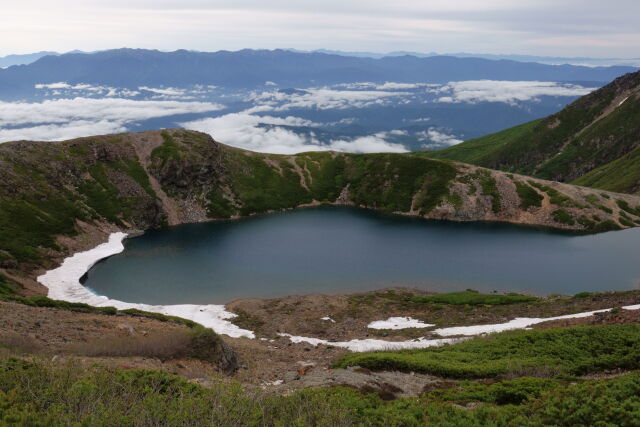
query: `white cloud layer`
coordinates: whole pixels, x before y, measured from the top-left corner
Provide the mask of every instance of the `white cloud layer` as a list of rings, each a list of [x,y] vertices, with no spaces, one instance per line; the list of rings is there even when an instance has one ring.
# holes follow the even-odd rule
[[[336,90],[325,88],[311,89],[296,90],[292,92],[288,92],[275,90],[252,94],[249,98],[249,100],[261,105],[265,110],[269,109],[273,111],[284,111],[297,108],[304,109],[314,109],[323,110],[334,109],[363,108],[376,105],[384,105],[388,103],[388,98],[412,95],[408,92],[371,91],[357,90]]]
[[[325,144],[321,143],[313,134],[309,135],[298,133],[281,126],[315,126],[313,122],[297,117],[290,116],[286,117],[260,116],[251,114],[252,110],[248,110],[243,112],[228,114],[222,116],[181,123],[183,127],[208,133],[220,142],[254,151],[284,154],[292,154],[307,151],[323,151],[330,150],[350,152],[403,152],[408,151],[402,145],[391,143],[386,140],[387,133],[379,133],[347,140],[337,139]]]
[[[430,149],[446,147],[463,141],[450,130],[434,127],[422,131],[409,133],[398,129],[350,138],[329,139],[324,134],[319,137],[310,129],[300,131],[289,127],[327,128],[354,123],[353,117],[326,123],[317,123],[292,115],[279,117],[283,112],[301,110],[313,115],[313,110],[344,110],[427,102],[456,103],[501,102],[516,105],[521,102],[535,102],[540,96],[577,96],[586,94],[593,89],[580,86],[550,82],[526,81],[479,81],[450,82],[446,85],[388,82],[381,84],[366,82],[336,85],[331,87],[263,91],[233,94],[232,99],[210,86],[194,86],[186,88],[140,86],[135,90],[92,85],[83,83],[73,84],[60,82],[35,85],[51,99],[38,103],[16,102],[0,102],[0,142],[19,139],[56,140],[99,134],[122,132],[133,129],[138,122],[154,118],[168,117],[183,114],[209,113],[221,110],[224,106],[214,102],[203,102],[209,99],[219,99],[226,103],[242,99],[254,105],[240,112],[181,123],[185,127],[210,133],[214,138],[231,145],[262,152],[287,153],[316,150],[331,150],[353,152],[399,152],[406,151],[403,145],[396,142],[414,138]],[[417,123],[429,121],[428,116],[410,121]],[[121,96],[135,96],[147,99],[126,99]],[[185,100],[200,96],[201,101]]]
[[[428,130],[415,133],[418,140],[423,142],[426,144],[423,144],[426,148],[433,147],[452,146],[463,142],[463,140],[457,138],[453,135],[448,134],[440,131],[434,128],[429,128]]]
[[[212,112],[225,108],[219,104],[203,102],[153,101],[139,101],[116,98],[93,99],[87,98],[49,100],[39,103],[18,103],[0,102],[0,142],[21,139],[56,140],[107,133],[126,131],[126,125],[142,120],[179,114]]]
[[[565,84],[554,82],[526,81],[509,81],[477,80],[470,81],[451,82],[437,89],[428,89],[433,93],[439,93],[443,95],[435,102],[452,103],[502,102],[514,105],[518,102],[535,100],[542,96],[582,96],[592,92],[596,88],[586,88],[579,85]]]
[[[385,90],[406,90],[415,89],[423,87],[439,87],[439,84],[427,83],[408,83],[390,82],[386,82],[382,84],[371,82],[357,82],[353,83],[343,83],[332,86],[338,88],[343,88],[351,90],[362,90],[366,89]]]
[[[0,128],[0,142],[23,140],[57,141],[71,139],[86,136],[117,133],[125,132],[127,129],[121,123],[103,120],[98,121],[79,120],[61,124],[42,125],[13,129],[6,129]]]

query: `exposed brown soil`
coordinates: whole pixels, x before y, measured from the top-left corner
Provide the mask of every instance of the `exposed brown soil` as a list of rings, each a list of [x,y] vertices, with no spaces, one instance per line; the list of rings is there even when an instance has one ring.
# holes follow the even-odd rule
[[[279,332],[334,341],[368,338],[401,341],[425,336],[430,337],[429,329],[379,330],[367,328],[369,322],[395,316],[409,316],[441,327],[463,325],[487,324],[506,322],[516,317],[549,317],[567,314],[636,304],[640,303],[640,291],[614,292],[579,298],[562,296],[545,298],[537,302],[495,306],[472,306],[414,303],[406,300],[410,296],[427,294],[422,291],[407,289],[388,289],[350,295],[319,295],[291,296],[273,299],[240,299],[227,305],[227,309],[240,315],[232,322],[242,327],[256,331],[258,339],[226,339],[238,353],[242,362],[238,377],[242,381],[259,383],[283,380],[297,371],[301,378],[312,375],[311,379],[300,382],[290,381],[276,388],[285,390],[319,382],[326,385],[335,384],[352,375],[330,370],[331,363],[347,350],[325,345],[314,346],[306,343],[292,344],[288,338],[278,336]],[[620,323],[636,322],[640,320],[640,311],[616,310],[616,313],[585,318],[543,323],[535,326],[539,328],[589,324],[614,323],[618,318]],[[425,386],[431,379],[405,379],[406,374],[396,373],[386,381],[405,391],[414,387],[416,380]],[[354,387],[361,383],[360,379],[354,378]],[[312,367],[309,371],[303,370],[304,366]],[[321,320],[329,316],[335,323],[330,320]]]
[[[75,312],[54,308],[34,307],[12,302],[0,301],[0,348],[6,353],[21,355],[36,355],[51,358],[61,363],[69,362],[87,364],[98,363],[123,369],[157,369],[181,375],[190,378],[200,378],[215,374],[219,370],[214,365],[203,361],[183,358],[165,360],[155,357],[133,355],[117,357],[88,356],[84,353],[104,344],[116,345],[122,343],[131,347],[131,342],[147,339],[151,337],[174,337],[180,332],[188,333],[188,328],[180,324],[139,317]]]
[[[413,302],[408,299],[412,296],[428,295],[424,291],[401,288],[393,288],[384,290],[348,295],[310,295],[268,299],[240,299],[227,304],[227,309],[239,315],[232,322],[244,328],[254,330],[260,338],[274,339],[281,333],[319,338],[335,341],[345,341],[357,338],[382,338],[391,341],[426,336],[429,329],[377,330],[366,327],[370,322],[397,316],[401,317],[408,316],[440,327],[497,323],[506,322],[516,317],[548,317],[640,303],[640,291],[602,293],[595,297],[588,296],[581,298],[558,296],[546,297],[534,302],[492,306],[449,305]],[[325,316],[333,320],[321,320]]]
[[[139,161],[143,168],[147,173],[150,185],[161,202],[164,211],[167,216],[167,223],[169,226],[181,224],[181,222],[178,208],[174,200],[167,195],[154,175],[149,172],[149,167],[151,163],[151,152],[162,144],[163,140],[160,133],[151,131],[133,134],[132,136],[133,146]]]
[[[538,302],[496,306],[465,306],[413,303],[406,300],[413,295],[425,295],[421,291],[406,289],[389,289],[380,291],[349,295],[320,295],[292,296],[274,299],[241,299],[227,305],[228,309],[239,314],[234,323],[257,332],[257,339],[223,337],[237,353],[240,360],[240,368],[232,378],[247,385],[263,387],[284,393],[300,388],[343,385],[369,392],[375,392],[384,398],[413,395],[438,384],[443,380],[432,376],[397,372],[374,373],[359,369],[331,369],[332,362],[348,351],[328,345],[295,344],[276,334],[282,332],[343,342],[355,338],[373,338],[389,340],[403,340],[430,335],[428,329],[376,330],[366,328],[369,322],[395,316],[408,316],[441,326],[465,325],[504,322],[516,317],[544,317],[640,303],[640,291],[614,292],[580,298],[556,297],[543,299]],[[81,350],[106,342],[123,342],[150,337],[171,337],[174,333],[188,330],[187,326],[145,318],[73,312],[54,308],[32,307],[12,302],[0,301],[0,353],[46,356],[60,363],[100,364],[123,369],[157,369],[180,375],[206,385],[218,370],[216,366],[202,361],[185,358],[165,358],[138,354],[118,357],[90,356]],[[640,322],[640,311],[617,310],[585,318],[541,323],[534,328],[564,327],[568,326]],[[328,315],[332,320],[321,320]]]

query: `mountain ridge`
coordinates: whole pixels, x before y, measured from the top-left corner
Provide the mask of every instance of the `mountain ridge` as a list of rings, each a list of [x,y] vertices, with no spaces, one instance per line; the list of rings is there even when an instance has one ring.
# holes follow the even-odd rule
[[[267,81],[273,81],[285,87],[314,84],[321,85],[369,81],[378,82],[386,81],[444,83],[451,81],[487,79],[494,80],[544,80],[562,82],[586,82],[603,83],[627,72],[636,71],[634,67],[617,66],[609,67],[590,67],[567,65],[551,65],[503,60],[498,61],[479,58],[461,58],[450,56],[438,56],[422,58],[407,55],[381,58],[352,57],[314,52],[300,53],[279,49],[271,51],[263,50],[220,51],[210,53],[179,50],[173,52],[139,49],[117,49],[90,53],[73,53],[43,57],[28,65],[19,65],[0,70],[0,87],[7,96],[15,96],[25,90],[32,89],[34,85],[60,82],[116,85],[120,87],[136,87],[141,85],[178,86],[201,84],[231,87],[249,87],[262,86]]]
[[[92,137],[60,142],[11,142],[0,146],[0,268],[31,283],[36,274],[74,252],[87,249],[104,240],[107,234],[116,231],[143,230],[185,223],[242,217],[275,211],[324,204],[347,205],[422,218],[459,221],[494,221],[586,232],[596,232],[640,226],[640,198],[495,171],[461,163],[429,159],[419,154],[355,154],[331,152],[312,152],[295,155],[276,155],[252,152],[224,145],[199,132],[174,129]]]
[[[448,159],[473,163],[481,166],[536,176],[540,178],[573,183],[607,190],[630,193],[640,193],[640,82],[640,71],[619,77],[609,84],[577,100],[556,114],[490,135],[463,142],[459,145],[429,154],[432,158]]]

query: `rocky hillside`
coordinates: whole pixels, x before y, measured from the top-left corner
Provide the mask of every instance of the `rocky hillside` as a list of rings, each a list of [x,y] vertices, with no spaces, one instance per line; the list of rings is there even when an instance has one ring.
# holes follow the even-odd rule
[[[497,221],[592,232],[640,226],[640,198],[540,180],[448,161],[433,160],[417,154],[351,154],[327,152],[305,153],[293,156],[254,153],[219,144],[205,134],[182,130],[168,130],[84,138],[62,142],[14,142],[0,145],[0,267],[11,278],[30,277],[74,251],[91,247],[105,240],[105,233],[117,230],[139,230],[183,223],[244,216],[323,203],[359,206],[406,215],[458,221]]]
[[[640,72],[626,74],[598,90],[579,99],[561,111],[544,119],[524,124],[498,133],[475,139],[447,149],[429,154],[432,158],[448,159],[467,162],[486,167],[530,175],[545,179],[568,182],[613,191],[632,193],[640,193]]]

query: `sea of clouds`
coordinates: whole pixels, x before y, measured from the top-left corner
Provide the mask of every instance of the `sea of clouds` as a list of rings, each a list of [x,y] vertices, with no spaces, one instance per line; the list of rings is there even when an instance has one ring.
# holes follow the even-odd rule
[[[427,126],[429,117],[411,120],[412,124],[422,124],[421,130],[390,129],[373,131],[368,134],[346,137],[320,136],[314,129],[327,129],[348,124],[358,120],[346,116],[335,122],[319,122],[302,117],[313,113],[333,111],[348,115],[349,111],[377,108],[393,108],[400,105],[501,103],[516,106],[520,103],[537,102],[542,96],[567,97],[584,95],[595,89],[572,84],[532,81],[502,81],[479,80],[473,81],[451,82],[445,85],[425,83],[367,82],[338,84],[330,87],[292,89],[280,89],[276,82],[266,82],[261,90],[232,92],[213,86],[195,86],[187,88],[160,87],[118,88],[80,83],[72,84],[61,82],[36,85],[34,89],[40,98],[36,101],[0,102],[0,142],[25,139],[52,141],[85,136],[138,130],[140,122],[152,119],[164,119],[167,124],[209,133],[220,142],[255,151],[289,154],[306,151],[328,150],[358,152],[407,152],[402,138],[419,142],[424,149],[441,148],[462,142],[463,138],[450,129]]]

